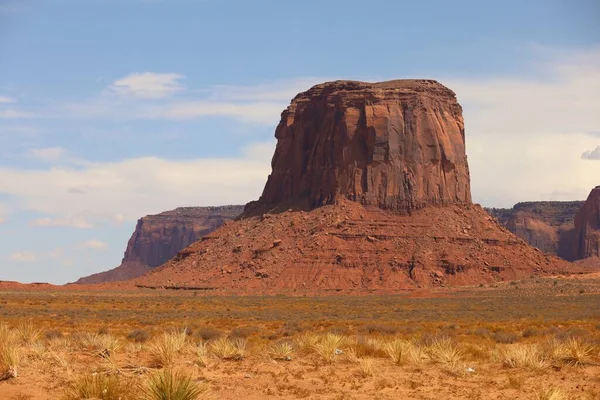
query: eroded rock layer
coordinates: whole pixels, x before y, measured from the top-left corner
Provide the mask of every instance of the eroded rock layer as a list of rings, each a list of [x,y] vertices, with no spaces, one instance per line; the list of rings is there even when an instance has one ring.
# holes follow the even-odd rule
[[[433,80],[396,80],[378,83],[338,81],[318,85],[295,97],[289,107],[282,113],[281,120],[276,130],[277,146],[272,162],[272,170],[259,203],[270,204],[299,200],[305,201],[310,208],[333,203],[339,198],[345,198],[365,204],[402,211],[408,211],[430,205],[471,204],[469,172],[465,150],[464,125],[461,108],[451,90]]]

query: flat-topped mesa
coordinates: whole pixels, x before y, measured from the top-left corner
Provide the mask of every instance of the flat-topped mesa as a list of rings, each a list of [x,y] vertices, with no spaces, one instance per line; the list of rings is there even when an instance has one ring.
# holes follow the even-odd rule
[[[274,204],[298,200],[307,201],[310,208],[334,203],[340,196],[363,204],[401,211],[421,208],[430,205],[471,204],[470,180],[465,148],[464,125],[461,108],[453,91],[433,80],[395,80],[377,83],[349,81],[336,81],[317,85],[295,97],[290,105],[282,114],[275,135],[278,141],[272,163],[272,169],[259,203]]]
[[[575,217],[576,253],[577,259],[582,259],[590,257],[600,257],[600,186],[596,186],[591,192],[586,201]]]

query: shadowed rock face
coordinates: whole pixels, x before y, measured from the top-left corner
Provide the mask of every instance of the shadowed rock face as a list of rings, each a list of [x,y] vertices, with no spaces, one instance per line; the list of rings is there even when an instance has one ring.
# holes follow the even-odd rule
[[[557,255],[566,260],[575,260],[578,256],[574,250],[575,236],[574,223],[575,215],[583,205],[584,201],[557,202],[541,201],[539,202],[525,202],[517,203],[512,209],[486,209],[488,213],[497,218],[500,224],[504,225],[507,229],[533,246],[549,254]]]
[[[582,208],[577,214],[575,218],[575,227],[576,239],[574,249],[577,255],[578,259],[582,259],[590,257],[600,257],[600,186],[596,186],[591,192]]]
[[[270,204],[302,200],[311,208],[333,203],[341,197],[365,204],[404,212],[430,205],[471,204],[469,171],[465,151],[464,125],[461,108],[451,90],[433,80],[396,80],[378,83],[338,81],[318,85],[295,97],[290,105],[283,113],[275,135],[278,141],[272,163],[272,170],[259,203]]]
[[[128,243],[122,263],[119,267],[111,270],[79,279],[76,283],[85,284],[92,284],[125,280],[137,277],[166,262],[183,249],[202,237],[223,225],[225,221],[236,218],[243,210],[243,206],[222,206],[220,207],[191,207],[179,208],[156,215],[150,215],[139,219],[135,230]]]

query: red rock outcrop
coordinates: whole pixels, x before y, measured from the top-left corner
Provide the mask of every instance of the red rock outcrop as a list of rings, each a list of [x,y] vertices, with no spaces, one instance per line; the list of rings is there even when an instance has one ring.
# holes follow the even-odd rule
[[[234,206],[206,207],[184,207],[154,215],[150,215],[139,219],[135,230],[128,243],[121,266],[111,270],[81,278],[75,283],[82,284],[93,284],[126,280],[140,276],[154,268],[167,262],[181,250],[207,234],[219,228],[224,222],[235,218],[243,212],[243,206]]]
[[[475,284],[528,277],[533,274],[570,273],[581,269],[556,257],[543,254],[499,225],[480,207],[472,204],[461,109],[453,92],[436,82],[428,80],[401,80],[374,84],[358,82],[339,81],[318,85],[296,97],[284,113],[276,132],[278,142],[272,164],[273,169],[260,200],[249,204],[241,218],[225,225],[177,254],[171,261],[131,283],[143,287],[161,287],[210,290],[214,293],[299,293],[392,291],[427,286]]]
[[[465,151],[464,125],[461,108],[451,90],[433,80],[396,80],[378,83],[338,81],[318,85],[295,97],[289,107],[282,113],[281,120],[276,130],[277,146],[272,162],[272,170],[259,203],[274,204],[301,199],[307,201],[310,208],[333,203],[339,198],[345,198],[365,204],[404,212],[430,205],[471,204],[469,171]]]
[[[549,254],[557,255],[562,258],[571,261],[577,259],[577,255],[574,250],[575,234],[575,228],[574,223],[575,215],[583,205],[584,201],[557,202],[541,201],[539,202],[525,202],[517,203],[512,209],[485,209],[489,214],[497,218],[500,223],[517,236],[525,240],[533,246]]]
[[[591,257],[600,257],[600,185],[592,190],[585,203],[575,217],[575,231],[576,237],[574,250],[578,259],[583,259]]]

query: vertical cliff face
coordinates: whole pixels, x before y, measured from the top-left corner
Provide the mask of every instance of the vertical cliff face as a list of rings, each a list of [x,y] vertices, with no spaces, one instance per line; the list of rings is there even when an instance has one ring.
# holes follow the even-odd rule
[[[591,192],[582,208],[577,214],[575,218],[575,228],[576,240],[574,244],[574,249],[578,259],[582,259],[592,257],[600,257],[600,186],[596,186]]]
[[[259,203],[271,204],[300,200],[307,201],[310,208],[333,203],[340,197],[366,204],[399,211],[407,211],[430,205],[471,204],[469,171],[465,151],[464,125],[461,108],[453,91],[433,80],[397,80],[378,83],[338,81],[318,85],[295,97],[290,105],[283,113],[275,135],[278,141],[272,164],[272,170]]]
[[[583,201],[557,202],[541,201],[539,202],[525,202],[517,203],[512,209],[487,209],[488,213],[497,218],[500,223],[517,236],[525,240],[533,246],[549,254],[557,255],[564,259],[572,261],[578,257],[574,249],[575,236],[574,223],[575,215],[583,205]]]
[[[115,269],[79,279],[76,283],[91,284],[124,280],[140,276],[146,272],[168,261],[180,251],[205,235],[215,230],[224,224],[224,222],[235,218],[243,211],[243,206],[222,206],[220,207],[191,207],[179,208],[159,214],[147,216],[139,219],[135,230],[128,243],[121,265]]]

